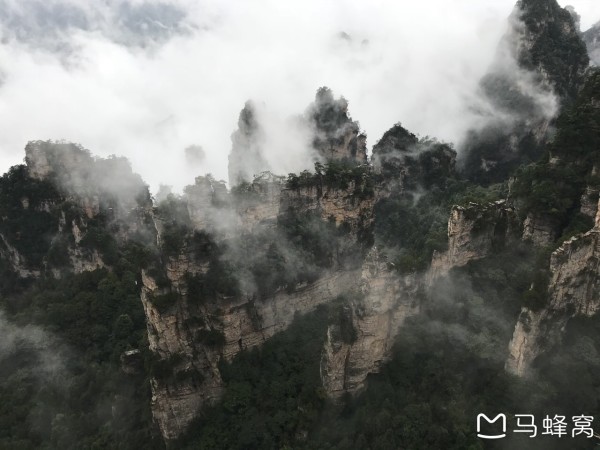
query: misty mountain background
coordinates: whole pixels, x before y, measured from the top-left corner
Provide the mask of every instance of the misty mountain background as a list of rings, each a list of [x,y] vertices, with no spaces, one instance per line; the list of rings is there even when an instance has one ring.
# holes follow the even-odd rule
[[[318,86],[326,85],[350,99],[350,108],[369,135],[369,147],[398,120],[417,133],[457,143],[478,118],[472,111],[478,83],[490,64],[514,3],[510,0],[442,2],[409,5],[369,4],[358,2],[305,2],[294,8],[266,0],[257,2],[121,1],[90,2],[73,0],[48,2],[3,0],[0,10],[2,103],[0,118],[8,132],[0,142],[0,162],[5,169],[21,160],[21,149],[28,140],[53,138],[81,142],[103,157],[112,154],[127,156],[156,192],[162,182],[180,190],[200,173],[210,172],[225,180],[229,140],[239,109],[248,98],[265,104],[263,115],[270,139],[269,156],[279,174],[306,169],[302,145],[279,151],[287,143],[278,136],[282,120],[301,112]],[[592,1],[573,2],[582,16],[582,29],[588,29],[598,17]],[[183,150],[192,145],[203,146],[207,158],[188,165]]]

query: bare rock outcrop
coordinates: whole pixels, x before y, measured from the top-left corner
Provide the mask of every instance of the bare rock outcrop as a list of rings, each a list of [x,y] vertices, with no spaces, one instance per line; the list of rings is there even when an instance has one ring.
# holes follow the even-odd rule
[[[580,202],[580,210],[581,214],[585,215],[592,218],[595,218],[598,211],[598,203],[599,199],[600,191],[596,183],[588,183],[581,197]],[[593,165],[589,178],[592,179],[597,179],[599,173],[599,169],[597,165]]]
[[[239,186],[237,189],[237,196],[235,199],[235,208],[237,213],[241,219],[241,226],[244,231],[251,231],[256,225],[274,227],[281,210],[282,200],[282,192],[285,188],[285,178],[280,176],[275,175],[270,172],[263,172],[254,178],[253,182],[246,186]]]
[[[230,360],[243,350],[260,345],[276,333],[285,330],[291,323],[297,313],[303,314],[314,310],[318,305],[329,302],[354,286],[359,278],[359,273],[350,271],[338,271],[324,275],[314,283],[297,287],[293,292],[279,291],[269,298],[259,301],[243,296],[239,298],[221,298],[218,303],[209,301],[201,305],[193,304],[186,292],[187,287],[184,281],[186,274],[204,272],[206,268],[186,258],[171,259],[167,273],[172,285],[170,292],[176,292],[173,303],[161,311],[153,303],[153,297],[167,295],[148,274],[144,274],[142,300],[147,318],[150,349],[155,352],[161,364],[170,365],[167,376],[154,376],[152,382],[152,407],[153,415],[166,439],[173,439],[180,435],[197,415],[201,408],[214,402],[222,395],[223,385],[218,366],[220,359]]]
[[[283,215],[292,210],[296,214],[315,214],[326,221],[331,220],[337,226],[343,226],[355,233],[362,229],[369,229],[373,222],[374,218],[372,213],[374,205],[374,196],[360,197],[354,194],[355,185],[352,181],[346,189],[333,187],[320,183],[295,189],[286,189],[281,194],[281,203],[280,210]]]
[[[580,202],[580,212],[583,214],[594,219],[598,211],[598,202],[600,190],[597,188],[591,186],[587,186],[584,192],[581,197]]]
[[[417,313],[420,305],[417,295],[419,283],[414,275],[400,277],[389,269],[386,261],[378,253],[374,247],[367,257],[363,265],[360,278],[358,295],[352,296],[341,313],[341,322],[330,325],[327,331],[327,337],[321,363],[321,375],[325,389],[330,396],[337,397],[346,392],[354,393],[364,387],[368,374],[377,372],[383,363],[389,358],[394,339],[406,318]]]
[[[448,250],[442,253],[434,252],[430,269],[427,276],[428,284],[434,279],[449,272],[452,268],[464,266],[470,261],[482,258],[489,255],[492,251],[503,247],[511,239],[516,239],[518,234],[519,226],[515,210],[504,201],[499,201],[485,205],[471,203],[467,207],[453,206],[448,223]]]
[[[572,238],[565,242],[551,255],[550,266],[551,277],[548,289],[548,300],[546,306],[540,310],[534,311],[528,308],[523,308],[516,325],[512,340],[509,345],[509,356],[505,366],[507,370],[518,375],[526,375],[537,356],[559,342],[564,328],[570,318],[579,315],[591,316],[596,314],[600,308],[600,213],[596,217],[596,224],[592,230]]]
[[[180,436],[201,409],[219,399],[224,388],[219,369],[219,361],[232,359],[242,350],[258,346],[291,324],[296,314],[306,314],[322,304],[331,302],[343,294],[360,289],[362,268],[334,264],[315,279],[277,288],[271,293],[258,295],[240,284],[240,293],[228,297],[217,293],[212,298],[191,293],[190,277],[206,275],[211,266],[210,257],[185,246],[178,254],[169,256],[163,269],[166,278],[161,281],[159,274],[143,273],[142,301],[146,313],[150,349],[155,355],[158,367],[168,369],[152,375],[152,407],[153,415],[165,439],[170,440]],[[344,188],[326,187],[320,183],[295,189],[288,187],[282,178],[266,173],[254,179],[253,183],[243,184],[228,192],[219,192],[213,180],[198,178],[194,186],[186,190],[187,208],[194,230],[209,234],[224,246],[250,235],[260,229],[269,231],[292,212],[302,217],[310,215],[318,220],[328,221],[340,229],[340,240],[350,248],[356,245],[362,232],[366,234],[373,224],[374,191],[360,198],[354,195],[356,188],[352,182]],[[156,217],[155,221],[159,247],[164,229],[163,219]],[[216,229],[218,217],[227,218],[229,226]],[[365,361],[363,367],[364,377],[369,370],[369,362]],[[384,287],[373,287],[373,303],[378,289],[383,292]],[[369,326],[377,328],[376,320]]]
[[[528,240],[538,247],[543,247],[549,245],[555,241],[559,233],[559,225],[556,220],[551,217],[532,213],[528,214],[523,223],[523,240]]]
[[[173,439],[180,435],[194,418],[201,406],[216,401],[222,393],[222,382],[218,369],[219,354],[207,345],[196,348],[195,342],[199,331],[216,326],[211,322],[205,324],[201,322],[207,318],[207,314],[193,314],[188,307],[185,297],[181,298],[170,307],[162,311],[155,304],[155,297],[170,294],[159,287],[155,280],[146,273],[143,273],[143,285],[141,298],[147,320],[149,347],[155,354],[157,359],[156,364],[159,370],[154,370],[151,381],[152,395],[151,405],[154,419],[158,424],[165,439]],[[192,267],[188,264],[185,269],[179,266],[183,261],[170,261],[172,280],[174,284],[173,291],[180,295],[182,281],[176,275],[187,271],[204,270],[200,267]]]
[[[24,256],[20,254],[18,250],[10,244],[6,238],[0,233],[0,257],[8,262],[11,266],[14,272],[21,278],[36,277],[40,276],[40,270],[30,268]]]

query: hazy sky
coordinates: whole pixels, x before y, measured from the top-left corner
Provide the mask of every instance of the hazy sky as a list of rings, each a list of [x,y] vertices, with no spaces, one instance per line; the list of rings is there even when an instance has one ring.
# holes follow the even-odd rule
[[[350,101],[350,112],[367,134],[369,148],[397,121],[414,132],[456,142],[470,123],[466,105],[492,58],[499,39],[506,28],[506,19],[514,5],[514,0],[425,0],[418,2],[383,0],[310,0],[296,1],[266,0],[178,0],[168,1],[128,0],[0,0],[0,170],[22,161],[25,142],[35,139],[64,139],[81,143],[97,155],[126,155],[155,191],[160,181],[179,188],[192,182],[195,176],[211,171],[217,178],[226,178],[231,133],[236,129],[239,112],[248,98],[263,102],[272,126],[293,114],[302,113],[314,97],[315,89],[325,84]],[[280,136],[269,156],[273,167],[283,173],[298,169],[297,145],[289,145]],[[600,19],[600,1],[594,0],[559,1],[564,6],[571,3],[581,15],[583,30]],[[191,145],[202,145],[207,158],[185,162],[184,149]]]

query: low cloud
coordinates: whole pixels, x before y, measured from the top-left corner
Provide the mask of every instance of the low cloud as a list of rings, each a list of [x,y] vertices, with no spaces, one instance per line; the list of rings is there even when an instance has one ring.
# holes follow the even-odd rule
[[[43,380],[47,382],[59,380],[65,374],[64,361],[66,351],[64,347],[57,343],[55,339],[39,327],[32,325],[19,326],[5,318],[4,312],[0,311],[0,333],[3,337],[0,341],[0,364],[4,366],[16,355],[27,353],[32,354],[35,358],[36,374]]]
[[[227,158],[240,111],[247,99],[265,103],[265,129],[274,130],[273,153],[288,151],[289,158],[275,158],[268,163],[283,173],[304,163],[299,149],[305,137],[282,132],[281,123],[305,110],[318,87],[326,85],[349,100],[351,117],[359,121],[371,145],[398,120],[413,132],[457,143],[476,117],[469,107],[473,103],[478,81],[490,65],[514,4],[513,0],[458,0],[454,2],[435,0],[420,3],[360,2],[353,0],[303,1],[292,5],[271,0],[217,2],[213,0],[191,1],[112,0],[96,4],[79,0],[0,0],[0,122],[4,131],[0,137],[0,165],[3,170],[22,160],[25,142],[37,139],[64,139],[79,142],[99,155],[126,155],[155,191],[161,181],[179,190],[201,173],[211,172],[219,179],[227,179]],[[600,6],[586,0],[570,1],[582,16],[582,29],[600,17]],[[205,156],[190,164],[184,149],[201,145]]]

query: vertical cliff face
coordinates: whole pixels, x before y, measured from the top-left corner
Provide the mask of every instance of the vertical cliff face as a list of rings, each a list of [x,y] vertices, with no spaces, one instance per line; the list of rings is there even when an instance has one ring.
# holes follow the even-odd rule
[[[503,201],[499,201],[486,205],[471,204],[466,207],[454,206],[448,222],[448,251],[441,253],[435,252],[433,256],[431,266],[427,276],[428,283],[439,276],[447,274],[452,268],[464,266],[470,261],[476,260],[485,257],[509,244],[511,240],[518,240],[519,230],[519,224],[514,209]]]
[[[231,360],[241,351],[258,345],[289,326],[295,314],[308,312],[345,294],[359,289],[361,259],[371,232],[376,191],[370,169],[356,164],[366,162],[366,140],[348,114],[346,100],[334,99],[330,90],[322,87],[304,116],[304,122],[314,135],[313,146],[322,159],[330,162],[343,161],[342,166],[319,166],[315,174],[305,173],[287,180],[264,171],[262,152],[265,136],[252,104],[247,104],[240,116],[239,128],[232,137],[233,147],[229,162],[231,192],[211,177],[198,177],[194,185],[186,188],[184,199],[186,213],[180,225],[172,217],[182,215],[177,206],[171,214],[155,218],[159,248],[174,242],[177,251],[169,254],[163,266],[154,271],[166,273],[166,281],[144,273],[142,297],[147,316],[150,347],[158,359],[158,366],[167,365],[169,370],[153,379],[153,413],[165,439],[174,439],[182,433],[201,408],[219,397],[224,387],[218,369],[219,359]],[[229,264],[235,265],[236,274],[229,282],[240,286],[225,293],[218,287],[207,293],[202,280],[199,294],[197,281],[220,276]],[[261,279],[253,279],[257,263],[266,258],[273,273],[261,273]],[[193,242],[199,236],[209,236],[213,242],[199,248]],[[306,271],[299,279],[291,279],[289,273],[278,267],[291,265],[288,272]],[[255,246],[251,254],[242,253],[248,242]],[[312,263],[303,260],[312,252],[316,252]],[[218,246],[224,253],[209,255]],[[300,243],[308,248],[295,249]],[[249,166],[244,161],[249,158],[253,161]],[[315,262],[321,269],[310,268]],[[185,243],[181,246],[181,232]]]
[[[419,312],[423,277],[415,274],[400,276],[373,245],[374,204],[392,191],[382,181],[386,176],[381,167],[374,169],[340,154],[327,165],[316,164],[315,173],[303,172],[286,180],[265,172],[249,183],[243,183],[226,192],[213,180],[198,177],[194,186],[186,188],[184,200],[191,230],[185,245],[168,258],[165,268],[167,280],[162,282],[145,273],[142,299],[147,314],[149,339],[160,364],[170,364],[169,372],[153,379],[153,413],[166,439],[178,438],[202,407],[218,399],[224,387],[219,371],[219,361],[232,359],[242,350],[258,346],[290,325],[296,314],[303,314],[326,302],[336,309],[327,332],[321,363],[322,382],[327,393],[333,397],[360,391],[365,385],[368,374],[376,372],[390,356],[393,342],[406,318]],[[428,185],[433,178],[447,176],[454,168],[455,153],[443,144],[416,141],[391,163],[406,169],[401,189],[411,189]],[[483,215],[463,220],[473,222],[457,233],[482,233],[481,244],[487,250],[505,239],[512,231],[512,210],[498,203]],[[264,279],[281,279],[276,267],[292,263],[288,271],[293,272],[306,265],[305,256],[313,252],[319,265],[318,271],[270,289],[259,288],[260,282],[249,275],[265,256],[271,273],[259,272]],[[215,257],[219,264],[234,264],[240,288],[225,294],[219,290],[197,294],[194,280],[216,275]],[[321,92],[320,115],[329,108],[347,123],[346,107]],[[236,256],[245,241],[259,241],[266,236],[270,242],[256,246],[251,255]],[[156,218],[159,246],[169,238],[165,218]],[[212,244],[198,247],[193,240],[202,235],[214,240]],[[388,136],[393,147],[401,144],[396,132]],[[227,249],[215,256],[208,255],[214,246]],[[380,154],[395,157],[398,149],[392,148]],[[483,225],[480,231],[475,224],[487,220],[495,223]]]
[[[240,231],[251,232],[254,227],[259,225],[272,227],[276,225],[281,206],[281,196],[285,186],[285,178],[268,172],[262,172],[254,177],[252,183],[242,183],[235,186],[230,193],[225,184],[209,176],[196,178],[195,184],[185,188],[185,199],[189,216],[193,226],[197,230],[203,230],[218,235],[223,238],[231,237]]]
[[[30,177],[40,180],[45,180],[52,176],[59,177],[68,177],[70,172],[77,172],[78,168],[89,166],[91,161],[91,156],[83,150],[83,148],[75,144],[69,143],[64,143],[50,144],[46,142],[38,141],[28,143],[25,149],[26,154],[25,159]]]
[[[159,373],[154,374],[152,384],[152,411],[164,437],[169,440],[180,436],[202,408],[218,399],[224,387],[219,370],[219,361],[232,359],[242,350],[258,346],[291,324],[296,314],[304,314],[323,304],[360,289],[361,269],[356,260],[361,260],[362,238],[370,234],[376,191],[363,188],[360,178],[344,183],[329,183],[324,175],[315,174],[305,177],[302,185],[291,185],[280,177],[265,173],[249,184],[239,185],[230,192],[222,191],[214,180],[198,178],[194,186],[186,188],[183,207],[173,210],[187,215],[189,228],[184,228],[183,246],[163,256],[164,264],[144,273],[142,299],[147,318],[150,348],[155,354]],[[298,271],[311,247],[294,250],[294,239],[312,236],[316,232],[333,233],[317,238],[328,240],[326,247],[333,245],[337,250],[325,257],[326,265],[317,273],[281,284],[288,274],[276,272],[279,264],[292,264],[291,271]],[[167,216],[156,215],[159,248],[173,240],[175,225]],[[229,264],[235,267],[232,278],[224,278],[229,287],[208,285],[212,280],[226,276]],[[269,273],[260,272],[261,279],[253,279],[252,275],[263,258],[267,258]],[[252,254],[247,255],[241,250],[249,242],[255,242]],[[301,232],[297,238],[287,237],[286,232]],[[265,279],[278,279],[273,286],[265,284]],[[365,376],[369,369],[364,363]]]
[[[251,231],[255,226],[259,226],[275,227],[282,207],[282,198],[285,188],[285,178],[268,172],[263,172],[254,178],[252,184],[236,187],[234,198],[235,209],[241,220],[241,227],[246,231]]]
[[[170,259],[167,265],[167,276],[171,284],[169,289],[161,288],[155,279],[144,273],[142,279],[143,285],[141,298],[147,318],[149,349],[156,354],[156,365],[151,382],[152,392],[152,401],[151,405],[154,419],[158,424],[165,439],[173,439],[180,435],[195,416],[202,405],[210,404],[220,397],[222,390],[222,383],[218,369],[219,353],[210,345],[196,345],[203,333],[217,332],[219,325],[207,311],[191,307],[186,296],[185,273],[194,274],[202,273],[206,268],[193,262],[188,258],[181,257],[176,259]],[[156,306],[156,299],[166,296],[177,297],[177,302],[165,308]]]
[[[276,333],[285,330],[292,322],[296,314],[303,314],[311,311],[321,304],[328,303],[355,287],[361,272],[353,271],[339,271],[326,274],[313,283],[299,287],[289,293],[281,291],[266,299],[259,301],[247,297],[213,300],[200,307],[193,304],[180,274],[188,274],[203,268],[195,267],[185,258],[179,258],[171,264],[170,277],[173,284],[169,292],[177,292],[177,301],[162,312],[157,309],[149,298],[163,295],[153,279],[145,274],[142,299],[148,321],[148,333],[151,351],[155,352],[160,365],[167,366],[164,373],[152,379],[152,412],[165,439],[175,439],[183,433],[202,408],[218,400],[223,392],[224,386],[219,370],[220,359],[231,360],[241,351],[260,345]]]
[[[576,236],[565,242],[551,255],[550,266],[551,279],[548,288],[548,302],[542,309],[535,311],[524,307],[516,325],[512,340],[509,345],[509,357],[506,364],[507,370],[518,375],[527,374],[537,356],[559,342],[565,325],[573,317],[579,315],[591,316],[596,314],[600,306],[600,267],[599,263],[600,249],[600,217],[596,216],[596,224],[593,229],[581,235]]]
[[[347,230],[355,234],[369,230],[373,222],[373,210],[374,198],[370,196],[362,198],[354,195],[355,187],[354,181],[345,189],[336,188],[318,183],[314,185],[301,187],[297,189],[285,189],[281,194],[280,210],[284,215],[290,212],[297,214],[315,214],[325,221],[330,221],[338,227],[342,226]]]
[[[364,387],[368,375],[377,372],[382,364],[389,358],[392,345],[401,325],[407,317],[418,313],[420,304],[417,293],[420,285],[418,278],[414,275],[402,277],[391,271],[385,260],[374,247],[367,256],[361,270],[357,291],[349,299],[340,312],[340,321],[329,326],[321,364],[321,376],[325,390],[333,397],[337,397],[346,392],[354,393]]]
[[[523,223],[523,239],[526,240],[531,241],[535,246],[542,247],[549,245],[557,239],[560,231],[560,224],[555,218],[541,214],[531,213],[528,214]]]

